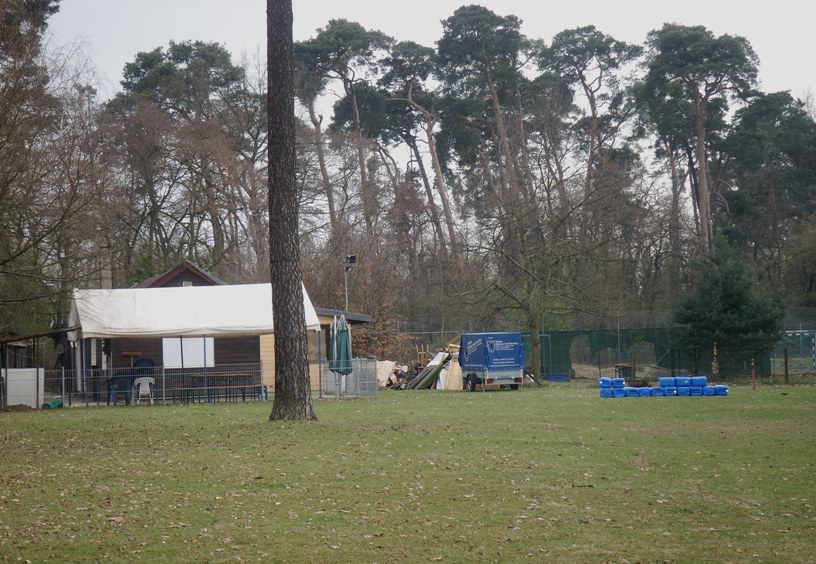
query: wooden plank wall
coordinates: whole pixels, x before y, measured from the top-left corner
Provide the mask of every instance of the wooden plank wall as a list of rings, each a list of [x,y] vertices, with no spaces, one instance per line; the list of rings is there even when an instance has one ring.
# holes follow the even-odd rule
[[[263,384],[267,386],[270,394],[274,391],[275,360],[274,339],[274,335],[260,335],[260,356],[263,369]],[[321,335],[321,333],[316,334],[310,330],[308,334],[309,340],[309,361],[310,383],[311,389],[314,394],[319,392],[321,383],[317,353],[317,335]],[[325,346],[321,351],[324,358],[323,362],[325,363]]]

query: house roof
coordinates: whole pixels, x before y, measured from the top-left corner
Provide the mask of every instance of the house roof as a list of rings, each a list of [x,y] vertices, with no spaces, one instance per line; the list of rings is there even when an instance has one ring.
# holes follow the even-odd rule
[[[132,288],[149,288],[166,287],[172,285],[182,285],[173,283],[178,279],[196,281],[197,279],[200,283],[195,285],[226,285],[226,283],[218,278],[208,271],[193,263],[185,260],[175,267],[161,274],[146,279],[133,285]]]
[[[370,323],[374,322],[374,318],[372,316],[364,314],[332,309],[315,307],[315,309],[318,316],[335,317],[345,316],[346,320],[349,324],[357,324]]]

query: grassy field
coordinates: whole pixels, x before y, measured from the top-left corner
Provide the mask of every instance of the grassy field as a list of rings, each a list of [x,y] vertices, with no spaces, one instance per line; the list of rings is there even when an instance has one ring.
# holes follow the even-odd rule
[[[319,422],[268,423],[271,403],[69,409],[0,414],[0,561],[115,561],[208,562],[231,561],[306,562],[626,562],[816,562],[816,386],[733,386],[728,397],[600,399],[596,388],[571,384],[553,384],[517,392],[388,391],[371,400],[314,400]]]

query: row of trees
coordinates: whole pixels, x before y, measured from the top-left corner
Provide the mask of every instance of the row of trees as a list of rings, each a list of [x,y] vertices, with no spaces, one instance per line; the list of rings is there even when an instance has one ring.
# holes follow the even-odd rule
[[[446,19],[435,48],[394,39],[350,21],[334,20],[294,47],[301,261],[304,281],[319,306],[343,308],[343,260],[348,253],[359,257],[348,286],[350,309],[371,314],[378,322],[354,332],[359,354],[398,357],[407,332],[432,334],[478,329],[544,329],[605,327],[638,311],[641,324],[670,324],[677,291],[694,288],[692,258],[714,252],[717,236],[726,237],[746,268],[742,272],[761,288],[782,288],[791,305],[816,306],[816,239],[813,235],[816,187],[816,126],[807,105],[788,94],[757,91],[757,59],[747,39],[715,35],[704,27],[667,24],[649,34],[643,46],[623,43],[591,26],[562,31],[549,43],[522,35],[520,19],[465,5]],[[7,17],[2,24],[0,123],[0,275],[0,328],[21,333],[64,321],[66,292],[73,286],[97,284],[107,256],[112,258],[115,286],[125,286],[189,259],[232,283],[268,280],[267,132],[265,63],[235,60],[218,43],[182,42],[139,54],[123,70],[121,93],[106,102],[94,97],[92,75],[66,73],[41,53],[40,38],[57,1],[11,1],[25,21]]]

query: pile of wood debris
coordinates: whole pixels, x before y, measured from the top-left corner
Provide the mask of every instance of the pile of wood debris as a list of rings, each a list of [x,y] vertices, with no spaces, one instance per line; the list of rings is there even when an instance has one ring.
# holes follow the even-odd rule
[[[418,389],[435,389],[462,390],[461,370],[458,363],[459,339],[448,343],[445,347],[433,352],[428,349],[417,349],[417,360],[413,361],[406,369],[399,367],[395,368],[385,387],[389,389],[399,390]]]

